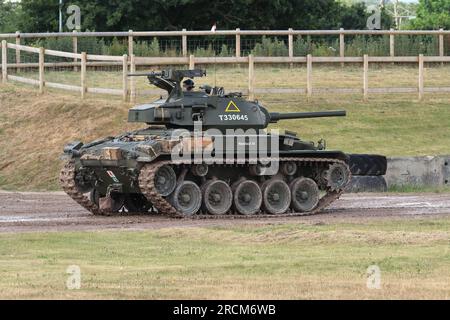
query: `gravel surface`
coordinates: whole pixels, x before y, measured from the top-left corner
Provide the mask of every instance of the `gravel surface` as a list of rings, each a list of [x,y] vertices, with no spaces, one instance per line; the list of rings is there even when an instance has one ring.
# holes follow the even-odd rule
[[[210,219],[172,219],[151,215],[131,215],[123,214],[111,217],[94,216],[82,208],[62,192],[10,192],[0,191],[0,232],[39,232],[62,231],[99,230],[133,230],[156,229],[174,227],[194,227],[232,225],[259,225],[291,222],[313,224],[319,223],[362,222],[373,219],[402,219],[450,217],[450,194],[349,194],[343,196],[324,211],[312,216],[272,218]]]

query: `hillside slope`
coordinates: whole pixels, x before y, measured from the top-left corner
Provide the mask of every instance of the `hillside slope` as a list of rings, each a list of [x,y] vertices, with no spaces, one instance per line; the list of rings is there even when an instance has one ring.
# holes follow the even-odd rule
[[[129,105],[109,98],[90,98],[82,101],[77,95],[48,92],[41,96],[34,89],[0,84],[0,189],[37,190],[58,190],[57,178],[61,162],[59,158],[64,144],[73,140],[89,141],[104,136],[115,134],[140,127],[126,122]],[[346,118],[295,120],[286,121],[277,125],[280,128],[298,131],[301,137],[316,141],[322,137],[326,138],[329,148],[355,152],[369,152],[390,155],[429,155],[450,153],[450,100],[448,96],[435,97],[422,103],[414,102],[408,97],[387,98],[381,96],[373,98],[369,103],[363,103],[359,97],[340,96],[332,98],[315,98],[309,101],[304,98],[285,95],[280,97],[268,96],[260,100],[271,110],[283,112],[346,109],[350,115]]]
[[[47,93],[41,96],[34,90],[1,85],[0,90],[0,189],[38,190],[58,188],[57,180],[59,168],[61,164],[59,157],[66,142],[75,140],[86,141],[92,140],[105,135],[109,135],[132,128],[126,121],[128,106],[120,102],[98,99],[81,101],[79,97],[57,93]]]

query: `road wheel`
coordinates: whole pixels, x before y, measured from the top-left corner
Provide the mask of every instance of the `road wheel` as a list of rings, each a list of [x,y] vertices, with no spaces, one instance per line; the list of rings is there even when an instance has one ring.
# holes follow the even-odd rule
[[[210,214],[217,215],[224,214],[228,212],[231,207],[233,200],[233,196],[232,191],[229,185],[225,182],[221,180],[211,180],[206,183],[202,186],[203,196],[203,202],[205,210]]]
[[[286,212],[289,208],[291,201],[291,196],[289,186],[283,180],[273,179],[264,182],[262,186],[263,200],[263,206],[266,212],[272,214],[281,214]]]
[[[234,206],[237,212],[243,215],[250,215],[258,213],[260,209],[262,202],[262,193],[260,188],[258,184],[251,180],[243,180],[238,182],[233,186],[234,194],[233,198],[234,202]]]
[[[186,180],[177,186],[171,196],[171,203],[175,208],[179,212],[187,216],[191,216],[197,213],[201,206],[202,202],[202,198],[201,191],[198,185],[191,181]]]
[[[319,189],[315,181],[309,178],[300,177],[293,180],[290,184],[291,195],[292,199],[291,204],[292,209],[296,212],[308,212],[313,210],[317,205],[319,201],[320,193]]]

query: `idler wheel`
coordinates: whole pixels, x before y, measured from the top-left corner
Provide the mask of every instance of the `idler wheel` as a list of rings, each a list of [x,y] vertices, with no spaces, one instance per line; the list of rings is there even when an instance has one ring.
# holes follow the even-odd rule
[[[177,186],[171,196],[171,203],[175,208],[176,210],[184,215],[189,216],[193,215],[198,212],[201,206],[202,202],[202,198],[201,191],[198,185],[191,181],[186,180]]]
[[[264,182],[262,186],[263,200],[263,206],[266,212],[270,214],[281,214],[286,212],[289,208],[291,201],[291,196],[289,186],[282,180],[275,179],[271,179]]]
[[[348,184],[350,176],[349,170],[344,164],[340,163],[334,163],[329,166],[328,170],[325,171],[324,176],[327,186],[333,191],[342,189]]]
[[[174,190],[176,186],[177,182],[177,180],[175,172],[171,166],[166,165],[161,167],[157,170],[157,171],[155,175],[154,180],[156,190],[160,193],[161,196],[167,196],[171,194]]]
[[[229,185],[225,182],[221,180],[211,180],[206,183],[202,186],[203,196],[203,203],[204,207],[209,214],[218,215],[227,213],[231,207],[233,200],[233,196],[232,191]]]
[[[237,212],[244,215],[249,215],[256,214],[260,209],[262,202],[262,193],[260,188],[258,184],[251,180],[243,180],[235,183],[233,187],[234,193],[233,199],[234,201],[234,206]]]
[[[291,195],[292,199],[291,204],[292,209],[298,212],[308,212],[314,209],[317,205],[319,201],[320,194],[319,189],[315,181],[309,178],[301,177],[293,180],[290,184]]]

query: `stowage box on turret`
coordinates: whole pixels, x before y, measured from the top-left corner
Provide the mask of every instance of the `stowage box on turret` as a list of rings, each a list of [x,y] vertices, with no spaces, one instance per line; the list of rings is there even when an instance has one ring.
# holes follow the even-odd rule
[[[202,77],[206,73],[202,70],[166,70],[142,74],[133,74],[129,76],[147,76],[151,84],[167,91],[169,97],[129,109],[128,121],[145,123],[146,127],[140,130],[97,140],[87,144],[73,142],[65,146],[63,157],[66,161],[60,173],[61,186],[68,195],[92,213],[105,215],[132,212],[189,217],[213,215],[253,215],[257,216],[299,215],[316,213],[338,198],[343,193],[352,175],[384,175],[386,168],[386,157],[373,155],[347,155],[340,151],[328,151],[323,140],[316,143],[301,140],[294,132],[276,132],[265,128],[279,120],[345,116],[345,111],[333,111],[298,113],[280,113],[270,112],[257,101],[248,101],[239,93],[227,93],[220,87],[203,86],[198,90],[182,87],[183,78]],[[358,159],[357,165],[350,166],[352,159]]]

